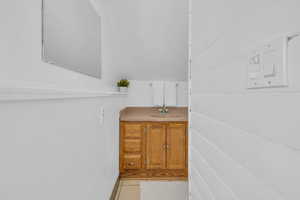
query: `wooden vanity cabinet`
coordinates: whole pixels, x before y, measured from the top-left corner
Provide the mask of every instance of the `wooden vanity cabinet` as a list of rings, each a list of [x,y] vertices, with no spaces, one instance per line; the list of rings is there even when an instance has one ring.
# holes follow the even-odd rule
[[[187,122],[121,122],[120,129],[120,176],[124,178],[156,179],[187,179],[187,163],[188,159],[187,146],[188,141],[187,138]]]

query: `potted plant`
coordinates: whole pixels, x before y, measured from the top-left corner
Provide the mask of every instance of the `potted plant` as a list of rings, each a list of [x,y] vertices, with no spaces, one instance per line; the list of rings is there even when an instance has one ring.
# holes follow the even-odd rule
[[[117,85],[119,89],[119,92],[128,92],[128,88],[130,84],[130,82],[126,79],[121,79],[121,80],[117,82]]]

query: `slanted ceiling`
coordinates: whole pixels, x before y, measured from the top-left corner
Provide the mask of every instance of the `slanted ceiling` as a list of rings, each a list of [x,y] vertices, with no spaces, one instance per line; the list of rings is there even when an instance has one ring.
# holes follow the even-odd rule
[[[106,63],[103,67],[108,67],[122,77],[126,77],[130,79],[141,80],[187,80],[188,62],[188,1],[176,0],[117,0],[108,1],[106,0],[94,0],[98,5],[97,9],[101,12],[103,27],[102,29],[104,33],[102,37],[105,43],[105,47],[110,49],[103,49],[103,58]]]

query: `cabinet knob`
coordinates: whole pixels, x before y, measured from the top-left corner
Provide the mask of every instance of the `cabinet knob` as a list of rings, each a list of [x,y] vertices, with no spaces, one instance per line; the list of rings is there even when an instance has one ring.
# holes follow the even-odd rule
[[[132,166],[135,164],[132,162],[131,162],[127,165]]]

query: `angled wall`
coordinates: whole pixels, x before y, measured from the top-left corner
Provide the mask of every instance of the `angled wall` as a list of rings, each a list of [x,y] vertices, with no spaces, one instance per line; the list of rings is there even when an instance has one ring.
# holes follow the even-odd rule
[[[110,1],[104,0],[93,0],[100,5],[99,9],[102,16],[103,28],[111,31],[104,33],[103,37],[107,39],[104,44],[109,52],[106,58],[111,70],[119,73],[121,77],[126,77],[132,80],[161,80],[180,81],[187,80],[188,38],[188,1],[178,0],[120,0],[114,0]]]
[[[196,200],[282,200],[296,200],[300,198],[299,186],[300,182],[300,141],[299,106],[300,78],[299,64],[300,38],[295,38],[289,42],[289,88],[246,90],[246,68],[249,50],[258,44],[275,36],[287,33],[288,32],[300,32],[299,12],[300,2],[295,0],[280,1],[266,0],[243,1],[233,0],[213,1],[192,1],[192,105],[191,122],[191,199]]]

